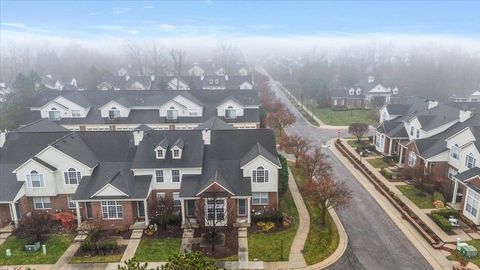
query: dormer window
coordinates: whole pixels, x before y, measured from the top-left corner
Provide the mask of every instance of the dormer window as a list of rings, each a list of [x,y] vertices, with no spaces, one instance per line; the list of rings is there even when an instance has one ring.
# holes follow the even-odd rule
[[[59,111],[54,107],[48,112],[49,114],[49,120],[56,121],[57,121],[61,119],[60,112],[61,111]]]
[[[27,186],[30,187],[34,188],[45,187],[45,184],[43,178],[43,174],[41,174],[34,170],[33,170],[28,174],[26,175],[27,181]]]
[[[225,118],[228,119],[236,119],[236,110],[231,106],[229,106],[225,111]]]
[[[156,151],[156,155],[157,159],[163,159],[165,158],[165,154],[164,149],[157,149]]]
[[[459,149],[458,144],[456,144],[451,146],[450,155],[451,157],[457,160],[459,159],[459,155],[460,147]]]
[[[115,119],[120,118],[120,109],[119,111],[116,107],[112,107],[109,111],[109,119]]]
[[[414,132],[414,128],[415,127],[411,126],[410,131],[410,135],[413,136]]]
[[[420,136],[420,131],[418,128],[416,131],[416,138],[418,139]]]
[[[217,79],[215,79],[215,84],[219,84],[219,80]]]
[[[475,167],[476,162],[476,158],[474,157],[473,153],[469,153],[466,157],[465,165],[467,168],[471,168]]]
[[[173,107],[169,107],[171,108],[167,109],[167,119],[172,120],[176,120],[178,117],[178,111]]]
[[[211,84],[213,84],[213,79],[209,79],[209,84],[213,85]]]
[[[179,149],[174,149],[173,152],[173,158],[180,158],[180,153]]]
[[[354,95],[354,90],[352,87],[349,91],[349,95]]]
[[[361,95],[361,90],[359,87],[356,91],[356,95]]]
[[[269,171],[264,169],[264,167],[260,166],[255,170],[253,170],[252,175],[252,179],[254,183],[265,183],[269,181]]]

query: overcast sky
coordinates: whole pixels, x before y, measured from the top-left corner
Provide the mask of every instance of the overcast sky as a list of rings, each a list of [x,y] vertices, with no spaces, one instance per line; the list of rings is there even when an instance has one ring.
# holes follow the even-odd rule
[[[202,37],[231,38],[243,38],[246,43],[250,37],[261,37],[274,39],[293,37],[313,38],[324,37],[346,38],[372,35],[407,36],[438,36],[479,41],[480,35],[480,1],[334,1],[330,2],[324,1],[171,1],[167,2],[137,1],[24,1],[20,0],[12,1],[0,0],[0,38],[4,41],[13,38],[44,37],[88,41],[103,39],[180,38]]]

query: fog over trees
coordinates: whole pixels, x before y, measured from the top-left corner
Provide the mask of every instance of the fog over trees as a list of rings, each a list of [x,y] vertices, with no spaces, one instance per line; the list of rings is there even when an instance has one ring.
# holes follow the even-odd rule
[[[265,43],[251,44],[247,47],[244,42],[210,42],[203,47],[201,43],[185,46],[164,42],[160,39],[123,41],[111,47],[80,44],[73,42],[53,46],[47,43],[8,42],[1,45],[0,62],[0,82],[12,82],[19,73],[27,73],[33,70],[41,76],[51,74],[58,79],[69,80],[74,76],[80,84],[86,85],[108,71],[115,75],[120,68],[128,66],[133,75],[149,75],[162,74],[167,68],[179,74],[178,65],[185,65],[175,60],[183,62],[205,61],[208,57],[225,66],[226,71],[235,59],[244,59],[252,66],[263,65],[276,77],[304,97],[321,103],[328,94],[328,90],[349,86],[370,75],[375,76],[375,80],[386,85],[399,87],[401,95],[418,95],[430,98],[444,99],[453,94],[464,95],[480,89],[480,46],[477,50],[452,43],[439,44],[433,43],[412,43],[408,45],[393,41],[378,42],[308,43],[301,46],[289,46],[282,44],[268,48]]]

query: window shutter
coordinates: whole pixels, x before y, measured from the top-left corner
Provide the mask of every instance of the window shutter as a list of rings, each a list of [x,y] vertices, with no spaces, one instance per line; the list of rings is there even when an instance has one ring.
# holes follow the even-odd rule
[[[256,182],[257,178],[256,180],[256,170],[252,170],[252,174],[253,182]]]
[[[68,172],[64,172],[64,174],[65,184],[69,184],[69,181]]]
[[[26,175],[27,181],[27,185],[28,187],[32,187],[31,177],[30,174],[28,174]]]
[[[269,172],[270,171],[266,170],[264,172],[265,176],[264,177],[264,182],[268,182],[269,180]]]

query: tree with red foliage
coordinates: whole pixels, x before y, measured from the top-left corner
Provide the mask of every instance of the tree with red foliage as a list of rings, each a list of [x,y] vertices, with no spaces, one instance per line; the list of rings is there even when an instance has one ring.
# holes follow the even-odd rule
[[[292,135],[290,136],[284,133],[280,139],[279,145],[281,150],[285,151],[287,154],[291,154],[295,156],[295,166],[298,167],[299,163],[299,159],[310,147],[310,143],[312,142],[306,138],[296,135]]]
[[[300,162],[302,166],[305,171],[306,176],[310,183],[311,181],[321,179],[325,176],[329,175],[331,172],[331,166],[327,160],[326,161],[326,156],[319,147],[315,147],[314,149],[308,152],[304,152],[304,153],[300,158]]]
[[[332,176],[329,174],[323,177],[319,180],[311,181],[307,181],[302,188],[306,198],[310,200],[316,205],[322,209],[321,224],[325,224],[326,214],[329,208],[340,209],[340,208],[347,207],[351,200],[352,196],[352,192],[346,186],[344,182],[337,182],[333,180]]]
[[[294,115],[289,111],[287,109],[283,109],[276,112],[268,114],[267,119],[267,123],[268,123],[270,127],[275,128],[280,130],[281,134],[283,134],[283,129],[295,123],[296,119]]]

